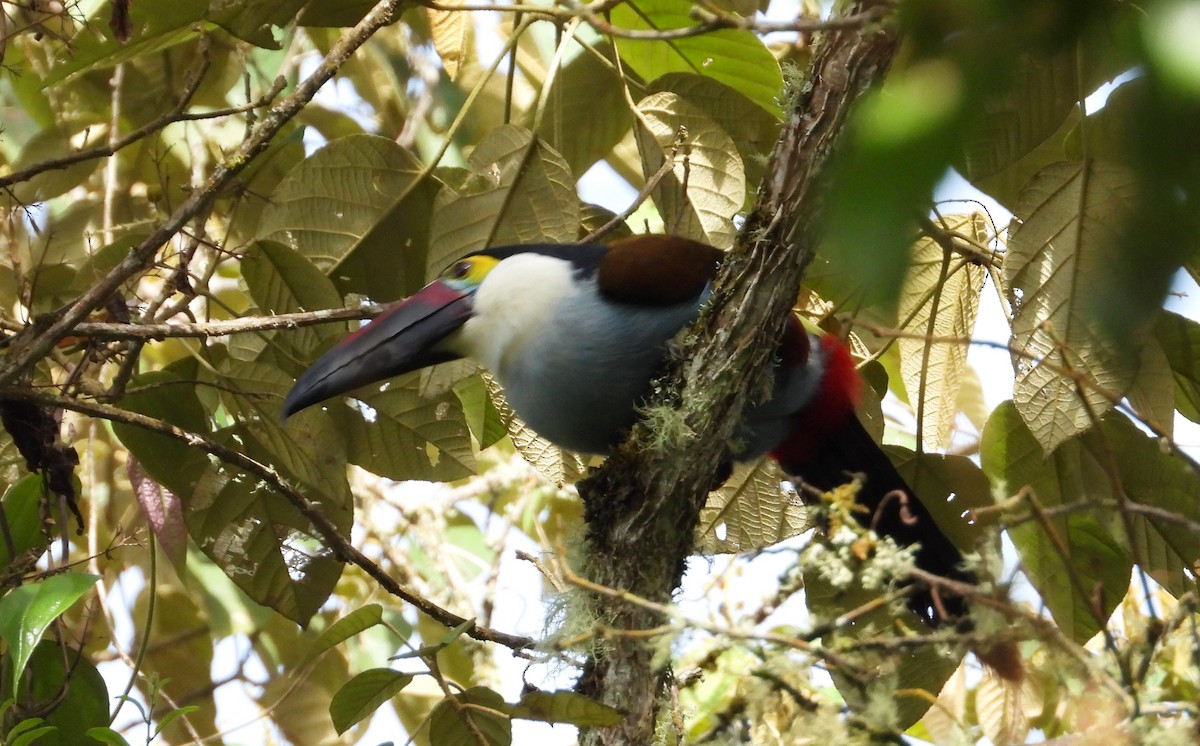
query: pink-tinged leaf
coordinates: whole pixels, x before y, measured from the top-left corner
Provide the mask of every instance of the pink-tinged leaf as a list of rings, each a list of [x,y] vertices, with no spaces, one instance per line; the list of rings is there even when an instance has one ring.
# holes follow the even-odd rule
[[[179,497],[149,477],[136,459],[130,456],[127,466],[127,474],[140,507],[156,538],[174,567],[181,572],[184,568],[186,561],[187,530]]]

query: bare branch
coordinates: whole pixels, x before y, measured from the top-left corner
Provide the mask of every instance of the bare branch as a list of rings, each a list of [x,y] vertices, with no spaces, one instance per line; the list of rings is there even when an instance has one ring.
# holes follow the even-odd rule
[[[235,319],[202,323],[190,322],[177,322],[150,324],[93,322],[82,322],[75,327],[73,335],[101,340],[161,340],[169,338],[206,338],[248,333],[258,333],[282,329],[292,329],[342,321],[363,320],[373,318],[387,307],[378,303],[356,307],[331,309],[266,316],[248,316]]]

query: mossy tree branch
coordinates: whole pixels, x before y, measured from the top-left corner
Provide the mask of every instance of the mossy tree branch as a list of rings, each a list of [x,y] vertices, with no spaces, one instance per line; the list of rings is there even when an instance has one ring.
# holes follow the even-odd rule
[[[884,77],[900,43],[899,28],[885,20],[877,28],[828,32],[816,50],[806,82],[794,97],[753,210],[717,279],[710,304],[687,335],[650,405],[678,411],[682,433],[662,438],[642,422],[602,468],[578,486],[585,500],[589,535],[585,572],[595,582],[655,601],[668,601],[680,581],[686,558],[691,554],[699,512],[713,483],[742,410],[759,398],[767,385],[766,371],[814,250],[820,211],[822,174],[855,101]],[[654,663],[652,649],[636,636],[615,636],[607,648],[595,655],[579,685],[583,691],[630,714],[618,727],[585,731],[580,742],[586,746],[644,744],[653,743],[659,703],[669,673]],[[614,629],[646,630],[663,622],[653,611],[596,597],[595,613]],[[891,5],[882,0],[859,0],[843,10],[845,14],[876,12]]]

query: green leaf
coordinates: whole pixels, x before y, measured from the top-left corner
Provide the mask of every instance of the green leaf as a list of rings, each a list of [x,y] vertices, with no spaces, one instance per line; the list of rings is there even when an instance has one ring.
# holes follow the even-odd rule
[[[283,736],[279,741],[294,744],[335,744],[348,742],[339,738],[330,716],[330,705],[338,689],[352,677],[342,648],[333,649],[316,660],[307,674],[299,677],[288,675],[303,659],[313,636],[309,633],[299,630],[291,623],[273,614],[265,634],[259,633],[274,651],[268,671],[280,673],[273,675],[255,698],[257,706],[272,709],[274,723]],[[261,650],[266,646],[255,646]]]
[[[1163,310],[1159,315],[1154,330],[1156,339],[1166,357],[1174,377],[1175,391],[1175,405],[1181,415],[1194,422],[1200,422],[1200,324],[1181,315]]]
[[[603,43],[595,46],[594,52],[581,52],[559,70],[547,95],[549,104],[536,134],[562,156],[574,175],[582,175],[599,160],[606,157],[633,125],[634,118],[626,101],[622,82],[612,64],[606,64],[597,58],[597,53],[607,59],[613,56],[611,44]]]
[[[425,251],[428,235],[428,217],[437,184],[425,175],[424,167],[413,155],[389,139],[371,135],[353,135],[333,141],[294,168],[275,189],[269,206],[263,213],[258,237],[284,244],[308,260],[333,280],[342,293],[359,292],[383,302],[410,294],[424,285]]]
[[[832,274],[851,278],[860,291],[854,306],[875,304],[887,309],[893,308],[908,267],[911,237],[915,232],[916,216],[928,212],[932,190],[956,151],[958,126],[966,101],[961,72],[946,62],[927,62],[894,71],[883,88],[866,93],[853,112],[831,165],[823,227],[816,229],[823,235],[820,249],[832,266]]]
[[[49,546],[49,537],[43,529],[39,506],[43,495],[43,480],[40,474],[35,473],[24,476],[20,480],[8,487],[0,501],[7,527],[7,536],[11,538],[13,553],[9,553],[8,542],[0,538],[0,568],[9,569],[14,559],[28,554],[35,559],[34,554],[39,555]]]
[[[29,204],[45,201],[62,194],[84,183],[101,163],[100,158],[80,162],[66,168],[48,170],[28,180],[14,184],[9,194],[20,204]],[[67,131],[62,123],[58,123],[39,132],[23,144],[19,158],[11,166],[12,171],[19,171],[76,150],[71,143],[73,132]]]
[[[553,723],[567,723],[582,727],[609,727],[617,724],[625,717],[624,713],[573,691],[560,690],[552,692],[535,691],[524,694],[517,705],[512,708],[510,717]]]
[[[44,640],[37,647],[28,665],[23,687],[18,699],[23,710],[46,712],[45,723],[55,731],[37,740],[38,746],[78,746],[97,743],[85,734],[94,728],[107,726],[109,721],[109,697],[107,687],[103,678],[88,658],[68,645],[64,651],[62,643]]]
[[[342,297],[328,277],[300,253],[274,241],[260,241],[251,246],[241,261],[242,272],[251,296],[262,311],[273,314],[283,314],[343,307]],[[290,330],[272,336],[286,345],[290,353],[300,360],[309,360],[314,358],[318,350],[337,330],[333,325],[319,325]]]
[[[14,727],[12,732],[10,732],[8,742],[12,746],[29,746],[30,744],[39,743],[45,744],[50,742],[50,738],[45,741],[39,740],[44,736],[48,736],[55,733],[58,730],[56,726],[49,726],[31,727],[17,734],[17,730],[21,725],[45,722],[40,718],[33,718],[20,723]]]
[[[967,457],[932,453],[917,453],[895,446],[886,446],[885,450],[906,482],[910,485],[941,531],[956,546],[967,552],[978,545],[982,531],[981,527],[967,522],[963,515],[974,509],[992,505],[992,491],[986,476],[974,462]]]
[[[355,724],[372,714],[380,706],[402,690],[413,679],[412,675],[385,668],[376,668],[361,673],[355,676],[335,693],[329,705],[330,716],[339,735],[343,733]]]
[[[316,27],[351,27],[355,25],[377,4],[375,0],[343,0],[337,3],[311,2],[306,4],[301,12],[297,21],[299,26]]]
[[[205,475],[186,498],[189,531],[194,541],[252,599],[277,611],[303,626],[321,607],[335,588],[343,567],[306,518],[290,502],[255,479],[230,469],[220,472],[213,470]],[[349,536],[351,517],[347,493],[341,504],[324,495],[317,499],[325,515],[344,535]]]
[[[1200,494],[1200,475],[1180,457],[1165,450],[1158,439],[1144,434],[1122,414],[1112,412],[1102,423],[1103,436],[1090,434],[1085,437],[1090,449],[1100,458],[1112,458],[1115,462],[1125,498],[1133,502],[1124,518],[1114,511],[1106,520],[1110,531],[1125,547],[1135,562],[1159,584],[1177,596],[1196,587],[1194,579],[1189,577],[1200,558],[1200,544],[1190,526],[1200,525],[1200,505],[1195,497]]]
[[[781,94],[783,85],[782,76],[778,63],[760,39],[751,31],[726,29],[696,36],[665,41],[618,38],[616,44],[622,59],[646,81],[651,82],[665,74],[681,72],[705,75],[741,92],[753,102],[777,118],[781,113],[778,98]],[[615,6],[611,11],[611,22],[617,27],[634,30],[662,30],[691,27],[697,24],[691,17],[693,5],[685,0],[631,0]]]
[[[89,590],[99,580],[99,576],[66,572],[13,589],[0,599],[0,637],[7,643],[11,665],[10,691],[17,691],[17,683],[46,628]]]
[[[1025,56],[1016,62],[1013,84],[987,99],[986,116],[978,127],[971,129],[964,144],[962,170],[966,178],[1010,209],[1015,208],[1020,191],[1037,171],[1066,157],[1065,144],[1067,135],[1080,120],[1078,104],[1089,91],[1082,91],[1076,72],[1080,66],[1073,53],[1062,53],[1049,58]]]
[[[427,271],[431,275],[441,271],[448,263],[471,251],[490,246],[530,243],[569,243],[577,238],[580,222],[580,210],[572,173],[564,159],[529,131],[514,125],[505,125],[490,132],[469,157],[470,174],[458,192],[446,189],[438,195],[433,214]]]
[[[473,375],[454,384],[453,390],[462,405],[466,423],[479,444],[480,449],[486,449],[503,439],[508,433],[502,415],[491,399],[481,376]]]
[[[101,22],[88,24],[86,33],[77,34],[68,45],[60,45],[59,58],[52,64],[52,71],[43,84],[49,87],[68,80],[78,74],[99,71],[136,58],[164,50],[197,38],[205,32],[202,22],[210,5],[209,0],[178,0],[161,6],[139,3],[130,3],[130,24],[135,31],[130,41],[122,42]]]
[[[1134,339],[1120,343],[1110,338],[1095,320],[1099,302],[1090,291],[1099,285],[1115,262],[1119,238],[1132,210],[1133,180],[1127,170],[1109,163],[1091,161],[1086,163],[1057,163],[1040,172],[1022,193],[1015,215],[1021,222],[1012,233],[1004,265],[1003,286],[1015,310],[1012,326],[1016,381],[1013,398],[1022,417],[1046,452],[1092,426],[1096,419],[1112,407],[1111,395],[1126,392],[1137,370]],[[1102,389],[1078,384],[1071,375],[1081,373]]]
[[[86,731],[85,735],[98,742],[110,746],[130,746],[129,742],[120,734],[108,727],[93,727]]]
[[[361,607],[340,618],[326,629],[314,643],[306,659],[311,660],[337,645],[382,622],[382,605],[373,603]]]
[[[1084,642],[1097,632],[1126,594],[1133,564],[1129,556],[1113,538],[1094,511],[1075,510],[1046,518],[1046,526],[1031,517],[1008,531],[1020,555],[1022,567],[1060,627],[1075,641]],[[998,501],[1026,490],[1042,509],[1051,509],[1073,501],[1096,502],[1113,499],[1108,471],[1080,438],[1064,442],[1048,456],[1011,401],[995,409],[983,431],[980,452],[983,469],[996,487]]]
[[[1144,341],[1140,351],[1140,362],[1138,371],[1127,393],[1129,402],[1140,417],[1168,436],[1173,435],[1176,406],[1176,393],[1175,378],[1167,355],[1156,338],[1149,338]]]
[[[186,588],[182,584],[166,580],[167,575],[157,583],[152,594],[148,589],[138,594],[130,612],[133,619],[150,619],[152,624],[147,637],[152,640],[171,640],[170,645],[151,645],[143,652],[141,660],[143,670],[159,672],[164,678],[157,685],[163,696],[177,700],[187,697],[194,703],[204,705],[204,710],[189,718],[190,725],[198,732],[213,732],[217,731],[215,701],[211,693],[218,687],[213,678],[214,641],[221,635],[211,629],[213,604],[206,604],[212,587],[211,581],[198,572]],[[156,709],[155,718],[159,731],[167,742],[183,739],[188,732],[181,722],[168,728],[169,714],[178,711],[168,708]],[[192,556],[190,570],[211,565],[203,559]],[[261,609],[259,616],[267,615],[267,610]]]
[[[239,182],[243,188],[222,196],[217,203],[217,209],[227,215],[229,236],[228,241],[244,245],[252,244],[257,239],[263,213],[274,205],[267,199],[238,199],[243,193],[272,195],[285,177],[305,159],[304,137],[307,129],[300,123],[315,119],[310,105],[290,124],[284,127],[263,153],[255,157],[239,175]]]
[[[281,44],[275,39],[275,29],[281,30],[292,22],[298,12],[310,3],[306,0],[251,0],[231,4],[213,3],[210,19],[234,36],[257,46],[268,49],[281,49]]]
[[[219,471],[215,466],[204,471],[187,491],[178,493],[184,498],[189,532],[193,539],[248,596],[303,625],[321,607],[335,586],[343,567],[305,516],[286,499],[259,480],[227,466]],[[298,417],[284,426],[279,419],[280,401],[293,382],[290,377],[270,365],[227,359],[221,362],[217,384],[222,402],[236,424],[210,436],[260,462],[271,464],[294,484],[300,484],[308,500],[347,537],[352,523],[351,496],[346,478],[345,455],[337,446],[342,442],[325,429],[312,429],[311,423],[328,423],[318,411],[313,417]]]
[[[200,711],[200,707],[196,705],[186,705],[170,711],[158,717],[158,725],[156,732],[160,734],[168,728],[170,724],[179,719]]]
[[[503,714],[510,708],[498,693],[485,687],[473,687],[444,700],[436,706],[430,716],[429,738],[431,746],[482,746],[475,734],[479,732],[487,746],[509,746],[512,742],[511,720]]]
[[[659,171],[666,160],[671,158],[672,166],[653,193],[666,233],[681,235],[719,247],[731,246],[736,232],[733,219],[745,202],[746,186],[743,164],[729,135],[699,109],[674,93],[665,92],[650,95],[637,104],[642,126],[635,130],[647,177]],[[673,150],[682,127],[687,131],[679,152]]]
[[[280,411],[283,399],[294,383],[291,377],[272,365],[229,358],[220,363],[217,382],[222,402],[237,422],[238,436],[252,436],[253,442],[244,443],[240,449],[253,457],[270,462],[305,483],[319,489],[331,501],[330,508],[347,505],[349,497],[345,474],[345,456],[340,439],[334,440],[328,432],[314,442],[305,439],[311,432],[302,426],[282,422]]]
[[[155,433],[135,426],[113,423],[113,431],[124,446],[130,450],[151,478],[177,495],[183,496],[189,493],[198,479],[211,467],[202,451],[176,438]],[[180,375],[181,370],[149,371],[134,378],[121,405],[128,410],[169,423],[189,432],[207,434],[209,430],[208,417],[196,394],[195,382]]]

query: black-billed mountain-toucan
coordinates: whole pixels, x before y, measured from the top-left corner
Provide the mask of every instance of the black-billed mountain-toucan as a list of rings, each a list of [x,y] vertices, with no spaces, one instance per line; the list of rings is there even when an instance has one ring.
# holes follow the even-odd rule
[[[470,357],[495,374],[514,410],[531,428],[558,446],[583,453],[602,454],[621,439],[636,417],[636,407],[662,365],[668,340],[695,318],[708,295],[723,252],[701,243],[673,236],[645,235],[601,245],[518,245],[481,250],[455,261],[433,283],[391,308],[335,346],[301,376],[285,400],[284,416],[364,385],[441,362]],[[903,546],[919,544],[915,565],[933,574],[970,582],[971,576],[960,567],[962,557],[855,416],[861,382],[848,349],[836,336],[808,334],[798,320],[791,317],[778,353],[772,398],[746,412],[733,457],[742,461],[770,453],[788,474],[819,490],[830,490],[861,474],[860,521]],[[910,608],[932,625],[963,615],[964,601],[922,589],[910,596]]]

